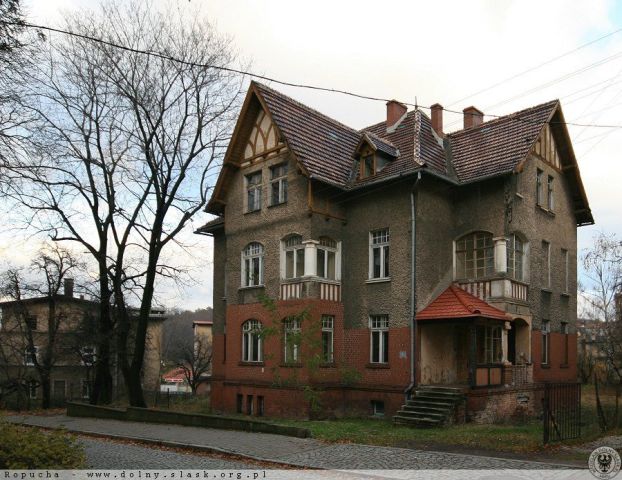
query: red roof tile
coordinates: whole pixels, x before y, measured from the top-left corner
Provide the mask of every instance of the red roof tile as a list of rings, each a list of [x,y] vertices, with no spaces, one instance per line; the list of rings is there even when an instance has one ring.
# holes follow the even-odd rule
[[[417,321],[424,320],[456,319],[461,318],[470,318],[479,317],[502,320],[510,320],[503,311],[492,306],[455,285],[451,285],[415,316]]]

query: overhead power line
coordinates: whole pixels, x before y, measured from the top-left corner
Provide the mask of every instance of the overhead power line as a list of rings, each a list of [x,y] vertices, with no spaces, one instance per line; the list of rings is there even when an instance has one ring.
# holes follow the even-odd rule
[[[235,68],[216,65],[193,62],[174,57],[160,52],[133,48],[110,41],[88,35],[52,27],[25,22],[11,22],[0,20],[0,24],[15,25],[57,33],[79,38],[137,54],[145,55],[197,68],[213,69],[243,75],[286,86],[340,94],[366,100],[389,102],[391,99],[360,94],[346,90],[291,82]],[[607,125],[565,122],[550,122],[571,126],[618,129],[622,129],[622,125]],[[400,101],[403,105],[418,108],[431,110],[431,106],[425,106],[414,103]],[[513,114],[513,120],[529,123],[540,123]],[[463,114],[463,112],[446,108],[442,108],[445,112]],[[506,115],[485,114],[491,118],[499,118],[508,117]],[[614,56],[622,55],[622,51]]]

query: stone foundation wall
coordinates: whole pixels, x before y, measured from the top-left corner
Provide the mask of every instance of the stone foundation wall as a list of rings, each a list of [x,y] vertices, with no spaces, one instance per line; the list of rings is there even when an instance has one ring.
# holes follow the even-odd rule
[[[542,401],[544,390],[542,385],[528,385],[521,387],[472,390],[467,394],[466,409],[466,420],[484,424],[521,421],[541,415],[542,411]]]

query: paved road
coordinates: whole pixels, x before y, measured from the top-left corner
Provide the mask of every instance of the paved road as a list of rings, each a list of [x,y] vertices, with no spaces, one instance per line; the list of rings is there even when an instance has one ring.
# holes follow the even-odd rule
[[[137,445],[114,441],[80,437],[79,442],[84,445],[87,458],[86,469],[112,469],[116,470],[129,469],[215,469],[222,470],[261,469],[256,464],[237,461],[230,461],[207,454],[191,452],[182,452],[150,446]]]
[[[559,465],[549,465],[545,463],[400,448],[382,447],[354,444],[328,444],[312,439],[302,439],[278,435],[182,426],[71,417],[59,416],[17,416],[7,417],[7,421],[51,428],[65,427],[69,431],[94,433],[180,445],[209,448],[260,460],[286,463],[294,466],[333,469],[470,469],[476,470],[491,469],[537,469],[564,468]],[[178,468],[177,464],[169,464],[167,468]]]

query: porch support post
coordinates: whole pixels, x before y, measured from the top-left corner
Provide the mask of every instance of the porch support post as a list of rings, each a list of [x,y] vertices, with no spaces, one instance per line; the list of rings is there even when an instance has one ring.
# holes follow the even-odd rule
[[[305,247],[305,259],[304,263],[305,273],[304,277],[315,277],[317,274],[317,256],[316,249],[319,242],[314,240],[307,240],[302,242]]]
[[[511,326],[510,322],[505,322],[502,331],[502,363],[505,365],[509,364],[508,357],[508,336]]]
[[[506,237],[493,237],[494,247],[494,257],[495,273],[507,273],[507,241]]]
[[[471,323],[468,328],[469,347],[468,356],[468,375],[469,385],[472,387],[476,385],[476,365],[477,361],[476,354],[476,343],[477,339],[476,332],[476,327],[474,323]]]

